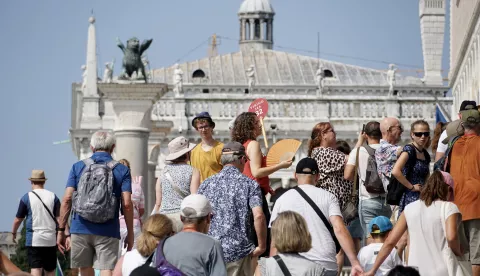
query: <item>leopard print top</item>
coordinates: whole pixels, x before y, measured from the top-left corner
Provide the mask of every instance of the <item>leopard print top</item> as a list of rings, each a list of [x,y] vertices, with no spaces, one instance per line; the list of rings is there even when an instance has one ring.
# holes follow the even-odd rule
[[[316,184],[316,186],[328,191],[335,195],[340,204],[340,208],[342,211],[350,199],[353,187],[353,182],[344,179],[344,170],[346,157],[344,153],[332,148],[319,147],[312,150],[311,158],[315,159],[318,165],[320,178]]]

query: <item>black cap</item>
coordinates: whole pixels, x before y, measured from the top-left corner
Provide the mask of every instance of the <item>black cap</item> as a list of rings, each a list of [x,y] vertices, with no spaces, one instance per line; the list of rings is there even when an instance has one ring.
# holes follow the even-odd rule
[[[306,174],[315,175],[319,173],[317,162],[314,159],[307,157],[299,161],[296,167],[296,174]]]
[[[469,101],[465,100],[467,101],[463,101],[461,104],[459,112],[466,110],[472,109],[476,109],[477,107],[476,101]]]
[[[222,154],[232,154],[241,155],[245,155],[245,147],[241,144],[239,142],[235,142],[233,141],[225,144],[222,150]]]
[[[195,123],[196,120],[199,119],[206,119],[213,128],[215,128],[215,124],[212,119],[209,113],[204,111],[204,112],[199,113],[192,121],[192,125],[195,129],[196,128]]]

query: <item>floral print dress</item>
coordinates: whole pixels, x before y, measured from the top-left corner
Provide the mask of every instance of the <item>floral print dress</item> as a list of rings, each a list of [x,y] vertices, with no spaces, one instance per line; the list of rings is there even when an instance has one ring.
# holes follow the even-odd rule
[[[408,160],[405,166],[402,171],[405,176],[409,182],[413,185],[418,184],[424,185],[429,175],[430,171],[430,156],[428,152],[424,149],[423,151],[425,158],[424,160],[417,158],[417,151],[413,145],[410,144],[405,146],[402,152],[408,152]],[[399,208],[399,217],[407,205],[419,199],[420,193],[411,191],[406,189],[400,201]]]

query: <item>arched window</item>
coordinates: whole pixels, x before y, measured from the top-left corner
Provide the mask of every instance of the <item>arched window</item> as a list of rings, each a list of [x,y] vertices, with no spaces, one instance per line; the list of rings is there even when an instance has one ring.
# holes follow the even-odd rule
[[[324,69],[324,74],[325,78],[332,78],[333,76],[333,74],[331,70],[326,69],[325,71]]]
[[[204,71],[200,69],[198,69],[194,71],[192,75],[192,78],[205,78],[205,76],[206,76]]]

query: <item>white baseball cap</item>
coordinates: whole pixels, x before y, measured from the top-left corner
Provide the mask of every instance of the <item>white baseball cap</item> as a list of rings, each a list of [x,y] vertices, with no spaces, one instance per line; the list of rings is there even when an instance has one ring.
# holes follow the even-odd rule
[[[199,218],[204,217],[212,213],[212,208],[210,203],[207,198],[203,195],[197,194],[191,194],[183,199],[180,207],[181,215],[186,218]]]

